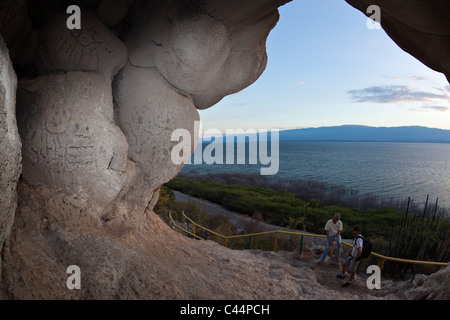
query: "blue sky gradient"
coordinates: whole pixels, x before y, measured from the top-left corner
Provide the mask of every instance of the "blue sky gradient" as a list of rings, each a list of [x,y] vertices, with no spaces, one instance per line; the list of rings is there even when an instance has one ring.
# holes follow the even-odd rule
[[[417,125],[445,129],[450,129],[450,87],[444,75],[429,68],[397,46],[382,29],[368,29],[366,17],[343,0],[295,0],[279,8],[281,18],[267,40],[268,65],[261,77],[252,85],[238,93],[226,97],[216,105],[200,112],[203,130],[214,128],[221,130],[237,128],[246,129],[287,129],[354,124],[385,127]]]

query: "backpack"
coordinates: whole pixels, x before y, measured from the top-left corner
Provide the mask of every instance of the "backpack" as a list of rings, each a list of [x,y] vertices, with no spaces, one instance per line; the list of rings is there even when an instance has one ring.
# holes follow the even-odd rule
[[[356,238],[361,238],[363,241],[363,245],[361,254],[358,258],[357,261],[361,260],[364,258],[368,258],[370,255],[372,251],[373,244],[368,240],[364,239],[360,236]]]

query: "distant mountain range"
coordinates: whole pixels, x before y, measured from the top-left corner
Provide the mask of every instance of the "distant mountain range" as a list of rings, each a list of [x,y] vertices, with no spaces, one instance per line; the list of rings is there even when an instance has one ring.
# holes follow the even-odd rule
[[[344,125],[338,126],[298,129],[280,131],[279,134],[280,141],[381,141],[386,142],[390,141],[407,142],[446,142],[450,143],[450,130],[447,130],[417,126],[387,127],[375,127],[356,125]]]

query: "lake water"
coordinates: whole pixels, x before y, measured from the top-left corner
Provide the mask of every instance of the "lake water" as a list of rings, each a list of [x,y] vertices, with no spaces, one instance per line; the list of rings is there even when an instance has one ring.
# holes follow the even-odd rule
[[[429,194],[431,202],[438,198],[441,206],[450,207],[450,144],[442,143],[413,143],[391,142],[279,142],[279,171],[272,177],[284,179],[298,178],[315,180],[329,183],[343,185],[360,193],[366,193],[398,199],[406,199],[410,197],[416,201],[424,201]],[[261,167],[268,167],[259,163],[251,165],[246,160],[246,164],[186,164],[182,171],[193,173],[210,173],[235,171],[245,173],[259,173]]]

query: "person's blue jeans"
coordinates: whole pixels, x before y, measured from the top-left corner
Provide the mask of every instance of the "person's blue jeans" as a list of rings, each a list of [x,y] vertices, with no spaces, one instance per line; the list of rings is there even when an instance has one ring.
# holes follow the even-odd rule
[[[329,242],[327,238],[327,246],[320,260],[321,261],[325,261],[325,259],[328,254],[331,247],[330,242],[331,242],[332,245],[336,237],[336,235],[334,235],[329,237],[330,240]],[[341,237],[340,234],[336,240],[337,258],[338,260],[340,256],[342,243],[341,242]]]

